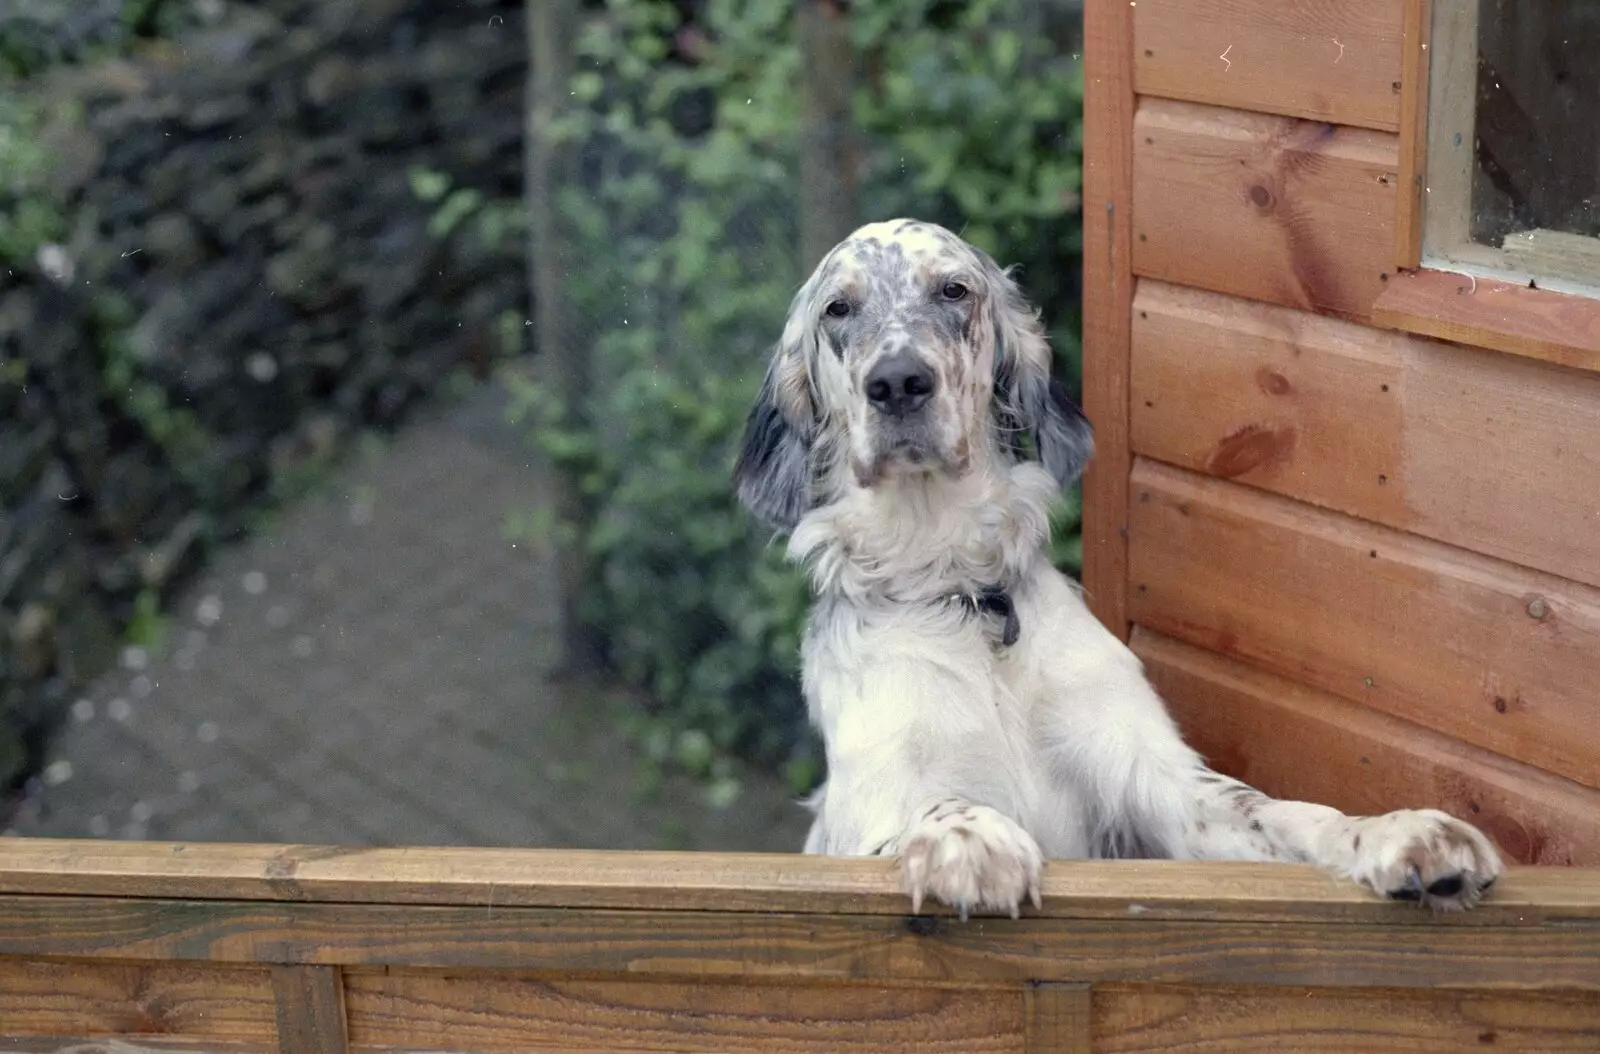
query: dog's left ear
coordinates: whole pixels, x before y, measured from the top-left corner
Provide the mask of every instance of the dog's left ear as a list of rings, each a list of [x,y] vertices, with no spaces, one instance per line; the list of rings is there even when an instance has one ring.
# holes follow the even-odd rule
[[[812,456],[816,430],[814,402],[805,361],[808,350],[817,338],[809,307],[814,280],[805,285],[791,303],[789,315],[747,420],[743,444],[732,476],[738,498],[762,523],[779,530],[791,530],[812,507],[814,475]]]
[[[732,476],[738,499],[767,526],[781,530],[793,529],[812,504],[811,430],[806,423],[796,424],[785,407],[782,350],[767,372],[747,420],[743,444]]]
[[[987,310],[994,340],[994,394],[996,410],[1002,428],[1022,428],[1030,434],[1042,463],[1064,489],[1077,481],[1093,452],[1093,431],[1090,422],[1051,371],[1053,356],[1037,313],[1028,304],[1014,280],[987,255],[979,253],[989,271]]]

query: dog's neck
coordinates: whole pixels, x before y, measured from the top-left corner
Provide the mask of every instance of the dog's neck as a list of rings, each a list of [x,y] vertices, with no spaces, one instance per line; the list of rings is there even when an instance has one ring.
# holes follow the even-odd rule
[[[790,557],[806,566],[816,593],[860,603],[929,601],[991,587],[1011,589],[1024,579],[1042,555],[1049,536],[1048,509],[1059,487],[1047,471],[1035,463],[997,466],[956,478],[934,472],[887,479],[871,487],[849,489],[837,500],[810,513],[796,526],[788,546]]]

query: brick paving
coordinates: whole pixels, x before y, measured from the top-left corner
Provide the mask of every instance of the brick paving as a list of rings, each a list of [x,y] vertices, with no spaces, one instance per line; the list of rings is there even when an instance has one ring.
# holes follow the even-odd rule
[[[556,683],[546,676],[552,654],[551,555],[507,537],[507,514],[537,506],[542,478],[524,443],[504,422],[502,392],[488,385],[410,427],[380,451],[353,456],[315,495],[292,506],[250,540],[222,554],[177,604],[160,654],[132,650],[75,705],[39,784],[9,824],[16,835],[226,841],[794,850],[802,843],[806,817],[774,781],[748,778],[738,802],[719,812],[686,780],[641,787],[637,759],[615,730],[613,693]]]

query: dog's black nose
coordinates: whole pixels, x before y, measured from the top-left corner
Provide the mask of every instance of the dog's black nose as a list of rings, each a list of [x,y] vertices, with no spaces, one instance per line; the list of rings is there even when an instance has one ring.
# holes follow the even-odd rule
[[[901,354],[888,357],[878,363],[869,373],[866,379],[865,390],[869,402],[877,411],[897,417],[903,417],[921,408],[936,390],[934,376],[925,365],[910,355]]]

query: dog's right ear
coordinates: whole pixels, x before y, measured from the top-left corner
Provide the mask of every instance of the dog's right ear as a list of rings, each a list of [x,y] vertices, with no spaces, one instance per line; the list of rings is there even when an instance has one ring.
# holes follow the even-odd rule
[[[746,423],[743,445],[732,478],[740,501],[765,524],[780,530],[792,529],[812,506],[811,433],[815,430],[810,421],[796,422],[792,419],[795,401],[792,378],[795,364],[787,362],[782,348],[769,367]]]

